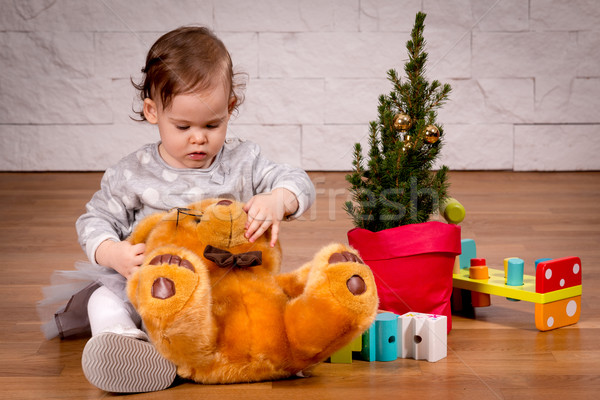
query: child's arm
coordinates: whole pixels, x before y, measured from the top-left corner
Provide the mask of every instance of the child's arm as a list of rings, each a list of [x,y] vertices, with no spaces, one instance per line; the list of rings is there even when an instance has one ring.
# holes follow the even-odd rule
[[[299,217],[311,206],[315,199],[315,188],[310,178],[304,170],[285,164],[277,164],[261,156],[259,146],[254,143],[240,140],[231,142],[231,151],[224,158],[223,162],[238,163],[237,158],[253,165],[250,170],[237,168],[237,171],[244,171],[244,176],[239,178],[244,182],[251,181],[254,196],[246,203],[245,210],[248,214],[248,219],[246,237],[252,242],[266,232],[268,228],[272,226],[271,246],[275,245],[278,237],[280,223],[284,218],[291,219]]]
[[[127,278],[132,274],[137,266],[141,265],[145,246],[133,246],[131,242],[121,241],[131,234],[131,228],[134,222],[134,210],[140,206],[137,200],[126,203],[123,199],[137,199],[132,195],[123,171],[127,168],[121,168],[117,166],[108,169],[102,179],[100,191],[96,192],[86,206],[86,212],[78,218],[76,225],[79,241],[90,262],[99,264],[113,269],[120,274]]]
[[[271,247],[275,247],[278,237],[280,223],[285,217],[293,214],[298,210],[299,204],[297,197],[290,190],[283,188],[276,188],[269,193],[258,194],[245,204],[244,210],[248,213],[248,220],[246,224],[246,232],[245,236],[252,242],[258,238],[271,226]]]
[[[109,267],[113,269],[123,276],[128,279],[142,263],[144,259],[145,243],[132,244],[128,241],[116,241],[109,239],[101,243],[96,250],[95,257],[97,263]]]

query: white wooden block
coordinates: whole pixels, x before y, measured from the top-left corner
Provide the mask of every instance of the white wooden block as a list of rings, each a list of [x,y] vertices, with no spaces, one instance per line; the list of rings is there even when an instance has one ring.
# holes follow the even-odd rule
[[[426,360],[430,362],[435,362],[447,357],[447,325],[446,316],[440,315],[410,312],[400,316],[398,321],[402,339],[399,343],[398,355],[402,358],[413,358],[416,360]]]

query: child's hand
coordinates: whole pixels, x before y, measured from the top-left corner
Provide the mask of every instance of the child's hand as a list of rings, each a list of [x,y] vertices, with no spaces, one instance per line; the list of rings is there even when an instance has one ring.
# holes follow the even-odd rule
[[[287,189],[281,188],[275,188],[272,192],[256,195],[245,205],[244,210],[248,215],[245,237],[252,243],[261,236],[268,228],[272,226],[270,247],[274,247],[278,239],[279,227],[280,223],[286,215],[290,215],[297,211],[299,205],[296,197],[292,192]]]
[[[144,259],[145,243],[140,243],[134,245],[127,241],[122,241],[118,242],[111,240],[106,240],[100,244],[96,250],[95,258],[98,264],[112,268],[128,280],[140,266]]]

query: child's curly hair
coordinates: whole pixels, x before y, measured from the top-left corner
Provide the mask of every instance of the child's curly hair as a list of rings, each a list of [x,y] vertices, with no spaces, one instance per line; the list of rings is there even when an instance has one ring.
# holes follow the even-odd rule
[[[168,108],[174,96],[180,94],[209,89],[214,83],[216,78],[220,78],[229,87],[231,103],[230,112],[236,111],[243,100],[244,81],[239,79],[239,74],[234,72],[230,55],[222,41],[218,38],[208,29],[204,27],[187,26],[178,28],[163,35],[153,44],[148,53],[145,65],[142,69],[144,76],[139,84],[132,81],[133,86],[139,91],[139,96],[143,102],[147,97],[156,101],[159,96],[163,108]],[[140,116],[142,121],[146,120],[142,109],[135,112]]]

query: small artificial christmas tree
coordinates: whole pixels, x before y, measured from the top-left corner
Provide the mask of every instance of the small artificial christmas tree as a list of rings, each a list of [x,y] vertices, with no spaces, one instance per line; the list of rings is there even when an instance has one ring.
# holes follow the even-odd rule
[[[429,83],[424,76],[427,56],[423,34],[425,14],[418,12],[407,46],[409,58],[405,65],[406,81],[402,81],[395,70],[388,71],[388,78],[394,86],[390,94],[380,96],[378,109],[379,119],[370,123],[370,131],[368,161],[364,160],[361,143],[356,143],[354,151],[353,172],[346,177],[350,184],[354,202],[347,202],[345,208],[354,221],[354,225],[374,232],[407,224],[426,222],[447,196],[447,167],[443,166],[436,172],[431,169],[442,147],[444,133],[441,125],[436,124],[436,111],[447,99],[452,87],[435,80]]]

